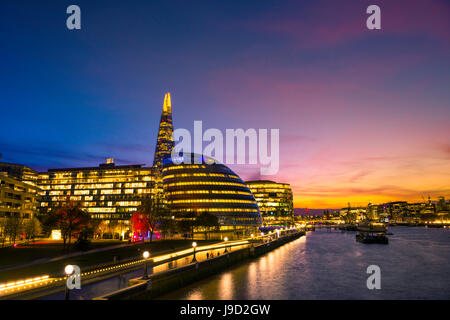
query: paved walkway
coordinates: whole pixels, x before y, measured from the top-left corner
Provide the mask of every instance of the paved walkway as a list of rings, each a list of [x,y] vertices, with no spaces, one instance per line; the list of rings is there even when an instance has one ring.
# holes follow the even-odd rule
[[[40,264],[62,260],[73,257],[78,256],[90,254],[98,252],[101,252],[115,249],[134,245],[133,243],[129,244],[129,243],[122,244],[94,249],[93,250],[76,252],[71,253],[55,257],[37,259],[30,262],[21,264],[9,265],[5,267],[0,268],[0,272],[5,271],[31,266],[35,265]]]

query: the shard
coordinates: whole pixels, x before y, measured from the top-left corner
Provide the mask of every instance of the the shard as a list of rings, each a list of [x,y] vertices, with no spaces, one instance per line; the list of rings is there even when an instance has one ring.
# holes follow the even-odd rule
[[[172,111],[171,106],[171,98],[170,93],[166,93],[164,99],[163,110],[161,115],[159,128],[157,140],[154,157],[153,166],[160,168],[162,167],[162,160],[167,157],[171,157],[171,152],[174,146],[173,135]]]

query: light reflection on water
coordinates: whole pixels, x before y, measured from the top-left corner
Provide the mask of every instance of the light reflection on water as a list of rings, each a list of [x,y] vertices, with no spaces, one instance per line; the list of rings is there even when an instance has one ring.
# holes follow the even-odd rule
[[[253,261],[242,264],[227,271],[162,297],[162,299],[450,299],[450,229],[432,229],[404,227],[389,228],[393,233],[389,245],[368,245],[355,242],[355,232],[318,231],[287,244]],[[366,286],[367,276],[366,269],[371,263],[381,267],[381,290],[368,290]]]
[[[103,280],[88,284],[84,284],[83,279],[81,281],[81,290],[71,290],[70,295],[72,300],[89,300],[115,291],[129,286],[129,280],[142,277],[144,271],[143,267],[136,270],[123,273],[123,274],[111,277]],[[178,267],[184,266],[192,263],[192,255],[170,262],[152,267],[150,264],[147,269],[149,275],[169,270]],[[216,256],[225,254],[224,248],[212,250],[197,252],[196,257],[197,261],[202,261],[207,259],[207,253],[211,254],[212,253]],[[45,296],[39,298],[39,300],[60,300],[65,298],[65,291],[61,291],[56,293]],[[246,247],[246,245],[241,246],[237,246],[227,249],[233,251]],[[223,292],[226,292],[230,298],[233,291],[231,287]],[[192,295],[196,299],[201,299],[201,293]],[[224,299],[229,299],[224,294]],[[225,287],[227,284],[225,281],[224,283]]]

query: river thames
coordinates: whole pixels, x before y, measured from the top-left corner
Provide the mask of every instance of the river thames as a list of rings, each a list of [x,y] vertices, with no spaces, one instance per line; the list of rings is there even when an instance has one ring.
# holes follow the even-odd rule
[[[255,300],[260,299],[450,299],[450,229],[443,229],[416,227],[390,227],[389,245],[363,244],[355,241],[355,232],[328,231],[322,230],[307,233],[304,237],[285,245],[254,260],[247,262],[204,280],[161,297],[159,299],[251,299]],[[378,265],[381,269],[381,289],[368,290],[366,283],[369,276],[366,272],[368,265]]]

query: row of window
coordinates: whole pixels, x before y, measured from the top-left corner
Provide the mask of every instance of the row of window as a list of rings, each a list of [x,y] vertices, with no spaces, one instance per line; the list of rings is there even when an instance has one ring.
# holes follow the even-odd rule
[[[174,174],[168,175],[163,178],[164,180],[169,179],[175,178],[194,177],[207,177],[205,176],[212,177],[220,177],[236,179],[240,180],[240,178],[238,176],[230,174],[226,175],[227,174],[211,173],[185,173],[181,174]]]
[[[180,204],[199,203],[243,203],[256,204],[256,201],[249,200],[231,199],[192,199],[186,200],[182,199],[184,200],[173,200],[168,202],[171,204]]]
[[[271,188],[275,188],[290,189],[290,185],[288,184],[250,184],[248,185],[250,189],[261,189],[265,190]]]
[[[91,213],[101,212],[106,213],[112,213],[116,212],[117,208],[113,207],[112,208],[104,207],[96,207],[92,208],[87,208],[86,210]],[[138,209],[135,207],[130,207],[128,208],[121,208],[121,211],[124,212],[134,212]]]
[[[181,165],[177,165],[163,168],[163,172],[171,170],[184,169],[191,169],[202,168],[206,168],[206,166],[204,165],[183,165],[179,164]]]
[[[240,183],[224,182],[204,181],[195,181],[193,182],[180,182],[167,184],[168,187],[172,187],[190,185],[217,185],[238,186],[247,188],[248,187],[244,184]]]
[[[150,176],[143,176],[141,177],[125,177],[109,178],[87,179],[76,179],[78,178],[70,179],[49,179],[51,180],[45,179],[39,180],[39,184],[63,184],[86,183],[99,183],[118,182],[122,182],[145,181],[152,181],[154,177]]]
[[[174,209],[174,212],[224,212],[248,212],[257,213],[258,211],[257,209],[243,208],[219,208],[209,207],[207,208],[178,208]]]
[[[176,195],[195,194],[233,194],[246,195],[251,196],[252,194],[248,192],[231,190],[189,190],[185,191],[173,191],[165,193],[169,196]]]

